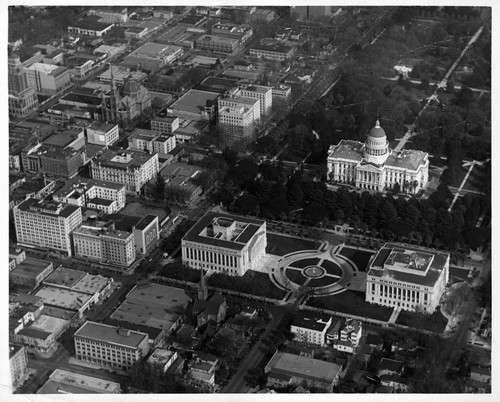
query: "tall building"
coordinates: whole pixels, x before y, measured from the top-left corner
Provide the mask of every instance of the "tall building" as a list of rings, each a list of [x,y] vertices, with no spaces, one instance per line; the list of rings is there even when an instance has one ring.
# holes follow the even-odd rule
[[[58,251],[66,253],[70,256],[72,255],[70,235],[82,222],[82,217],[81,208],[76,206],[45,201],[42,201],[31,198],[14,207],[14,216],[17,240],[18,244],[22,245],[52,249]]]
[[[50,64],[40,63],[34,63],[26,69],[28,81],[29,85],[39,93],[46,95],[53,95],[67,88],[70,84],[70,73],[67,68]]]
[[[113,370],[129,370],[135,362],[146,356],[149,351],[149,338],[147,334],[140,332],[108,325],[87,321],[74,333],[75,353],[77,359],[97,364],[103,367]]]
[[[9,357],[11,377],[11,382],[14,387],[18,385],[20,381],[27,375],[27,367],[28,359],[26,350],[24,346],[12,343],[9,343]]]
[[[260,115],[263,116],[269,114],[272,108],[273,98],[273,91],[271,87],[264,86],[258,85],[250,85],[246,86],[240,86],[239,89],[238,94],[243,97],[255,99],[260,99]]]
[[[100,145],[107,147],[118,141],[119,137],[119,129],[117,124],[98,122],[94,122],[86,128],[87,139],[87,143],[93,144]]]
[[[360,188],[382,191],[392,189],[397,182],[401,189],[414,193],[423,188],[427,185],[429,163],[428,154],[422,151],[406,150],[396,153],[391,150],[384,130],[377,119],[376,125],[370,130],[365,143],[343,139],[338,145],[333,145],[329,148],[327,160],[328,178],[334,182],[350,184]]]
[[[126,150],[120,152],[109,150],[91,161],[91,172],[94,179],[110,182],[124,184],[128,193],[139,193],[144,184],[155,178],[159,170],[158,154],[156,153],[150,155],[145,153]]]
[[[256,268],[261,259],[265,254],[267,242],[266,235],[266,222],[261,220],[212,212],[208,212],[194,225],[182,239],[182,260],[184,264],[196,269],[208,269],[234,276],[243,276],[247,270]]]
[[[439,305],[441,297],[445,291],[446,285],[449,279],[449,269],[450,257],[449,253],[440,252],[412,247],[403,247],[399,245],[387,243],[379,251],[370,263],[366,284],[366,302],[392,307],[398,307],[405,310],[432,313]]]
[[[13,116],[23,116],[35,110],[38,106],[38,100],[35,90],[29,86],[28,82],[27,73],[17,54],[11,53],[8,59],[8,78],[9,114]]]

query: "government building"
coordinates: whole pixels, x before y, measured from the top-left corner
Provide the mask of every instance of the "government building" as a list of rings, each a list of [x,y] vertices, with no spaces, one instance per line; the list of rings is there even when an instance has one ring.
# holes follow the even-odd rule
[[[384,130],[377,121],[375,126],[370,130],[365,143],[343,139],[338,145],[333,145],[329,148],[327,160],[327,171],[328,179],[334,182],[350,184],[360,188],[381,191],[392,190],[397,182],[401,189],[413,193],[425,188],[427,184],[429,163],[428,154],[422,151],[406,150],[396,153],[391,150]]]
[[[267,243],[266,234],[266,222],[261,220],[212,212],[208,212],[189,230],[182,240],[182,259],[183,263],[195,269],[211,270],[233,276],[243,276],[247,270],[255,268],[265,253]]]
[[[366,301],[389,307],[398,307],[404,310],[417,312],[432,313],[439,305],[449,278],[449,267],[450,257],[449,253],[421,249],[414,247],[403,247],[399,245],[386,243],[378,252],[369,265],[366,284]]]

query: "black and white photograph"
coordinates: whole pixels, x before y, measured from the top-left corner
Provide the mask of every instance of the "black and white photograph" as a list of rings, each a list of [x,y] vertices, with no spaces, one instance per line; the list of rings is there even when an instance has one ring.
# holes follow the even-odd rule
[[[284,4],[150,2],[108,3],[4,4],[4,76],[9,78],[4,94],[4,150],[8,149],[8,188],[3,187],[9,266],[5,271],[4,325],[1,400],[68,400],[76,394],[98,394],[118,400],[187,400],[198,397],[228,400],[252,397],[289,399],[387,400],[398,394],[467,394],[472,401],[494,400],[493,369],[492,226],[492,58],[499,62],[492,41],[497,7],[490,3],[336,4],[303,1]]]

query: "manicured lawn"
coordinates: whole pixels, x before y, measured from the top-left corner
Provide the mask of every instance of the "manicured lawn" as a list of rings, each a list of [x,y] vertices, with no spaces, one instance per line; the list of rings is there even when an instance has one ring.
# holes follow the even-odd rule
[[[304,268],[308,266],[315,265],[317,265],[320,260],[319,258],[306,258],[294,262],[289,266],[300,268]]]
[[[200,270],[194,269],[188,267],[184,267],[181,261],[175,261],[177,262],[170,263],[159,269],[158,275],[174,279],[182,280],[190,282],[199,283],[201,275]]]
[[[327,260],[325,260],[321,263],[321,267],[325,268],[327,272],[329,274],[341,276],[342,274],[342,269],[336,264],[331,261]]]
[[[338,280],[337,278],[327,277],[329,276],[324,276],[324,277],[316,279],[311,279],[308,284],[307,286],[314,287],[320,287],[330,285],[334,283]]]
[[[433,314],[429,315],[424,314],[420,313],[415,313],[402,310],[399,314],[396,320],[396,324],[400,324],[419,329],[422,329],[438,333],[442,333],[446,327],[447,321],[438,308]]]
[[[307,305],[320,308],[363,317],[384,321],[388,321],[394,309],[365,302],[365,293],[349,290],[336,295],[324,297],[312,298],[307,301]]]
[[[249,271],[242,277],[235,277],[217,273],[211,275],[208,279],[207,285],[258,296],[263,296],[280,300],[285,296],[286,292],[277,288],[271,281],[268,274],[254,271]]]
[[[465,281],[469,273],[469,270],[467,269],[456,268],[450,267],[449,270],[449,275],[451,279],[452,277],[457,279],[460,281]]]
[[[348,258],[357,266],[360,271],[366,272],[367,270],[368,263],[374,252],[371,252],[348,247],[343,247],[339,253],[339,254]]]
[[[293,282],[299,285],[303,285],[307,279],[307,278],[303,276],[301,271],[297,270],[290,269],[286,269],[285,273],[288,278]]]
[[[315,241],[290,237],[286,236],[282,236],[277,234],[267,233],[267,247],[266,252],[270,254],[281,256],[294,252],[304,250],[317,250],[321,243]]]

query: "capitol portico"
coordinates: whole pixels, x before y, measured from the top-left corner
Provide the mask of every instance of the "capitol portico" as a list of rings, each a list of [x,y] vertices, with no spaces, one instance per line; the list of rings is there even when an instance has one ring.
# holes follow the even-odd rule
[[[394,154],[391,150],[384,130],[377,121],[375,125],[370,131],[364,143],[348,140],[343,140],[337,145],[332,145],[329,150],[327,160],[328,178],[334,182],[350,184],[360,188],[382,191],[392,189],[397,182],[401,189],[414,193],[427,186],[429,161],[427,153],[421,151],[405,150]]]

